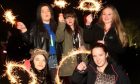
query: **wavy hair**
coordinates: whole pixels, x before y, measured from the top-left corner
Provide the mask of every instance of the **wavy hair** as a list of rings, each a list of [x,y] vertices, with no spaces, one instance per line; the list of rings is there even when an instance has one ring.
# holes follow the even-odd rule
[[[125,32],[124,27],[122,23],[119,15],[117,9],[113,6],[109,4],[109,5],[104,6],[102,10],[103,12],[104,9],[108,8],[112,9],[113,13],[113,18],[112,25],[115,26],[116,33],[118,34],[120,40],[123,47],[127,45],[128,41],[127,36]],[[102,11],[101,13],[101,14],[99,18],[98,23],[102,25],[103,27],[104,25],[102,18]]]

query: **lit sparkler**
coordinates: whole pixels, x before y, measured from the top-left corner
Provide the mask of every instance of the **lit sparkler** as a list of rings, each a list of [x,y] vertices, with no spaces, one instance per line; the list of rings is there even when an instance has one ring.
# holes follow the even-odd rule
[[[16,16],[14,16],[11,10],[7,10],[7,12],[6,10],[3,16],[5,18],[6,22],[8,22],[12,24],[13,26],[16,22]]]
[[[55,0],[54,3],[54,5],[60,7],[58,8],[62,8],[60,9],[67,7],[65,6],[69,4],[64,0]]]
[[[84,11],[96,12],[100,11],[101,7],[101,0],[100,1],[96,0],[81,0],[79,6],[77,8]]]
[[[62,81],[60,79],[58,73],[59,75],[59,70],[63,64],[65,60],[66,61],[68,58],[73,57],[78,54],[90,54],[91,52],[92,51],[84,50],[72,50],[68,55],[63,58],[62,59],[59,63],[59,65],[57,69],[58,69],[56,75],[55,80],[57,84],[62,84]]]
[[[5,11],[2,5],[0,3],[0,7],[1,7],[3,11]]]
[[[21,70],[25,70],[29,75],[31,78],[31,80],[29,80],[29,84],[36,84],[37,83],[37,79],[34,73],[30,71],[26,68],[24,64],[20,64],[15,62],[7,62],[6,64],[6,68],[7,68],[5,73],[8,77],[8,78],[12,84],[14,83],[15,84],[15,83],[18,84],[21,80],[20,81],[19,76],[14,74],[15,72],[12,70],[17,67],[17,68],[21,68]],[[18,81],[19,81],[19,82],[18,83]]]

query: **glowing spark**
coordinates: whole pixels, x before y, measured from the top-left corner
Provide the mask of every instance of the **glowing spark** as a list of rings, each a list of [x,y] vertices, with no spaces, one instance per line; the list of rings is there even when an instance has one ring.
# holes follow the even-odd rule
[[[15,19],[16,21],[16,16],[14,16],[11,10],[7,10],[7,12],[6,10],[3,16],[5,18],[6,22],[8,22],[12,24],[13,26],[16,22]]]
[[[2,5],[0,4],[1,7],[3,11],[5,11]]]
[[[81,10],[85,11],[98,12],[101,8],[101,0],[100,2],[97,0],[81,0],[79,6],[77,8]]]
[[[37,83],[37,79],[34,73],[33,73],[26,68],[24,64],[20,64],[13,62],[7,62],[6,65],[6,69],[7,67],[5,74],[7,74],[8,78],[9,79],[11,83],[15,83],[18,84],[19,82],[17,81],[21,81],[19,78],[19,76],[14,74],[15,73],[17,73],[12,70],[17,67],[17,68],[21,68],[21,70],[25,70],[29,75],[31,78],[31,80],[29,80],[29,84],[36,84]]]
[[[55,0],[54,3],[54,5],[58,6],[60,8],[65,8],[68,3],[66,1],[62,0]]]
[[[55,80],[57,84],[62,84],[62,80],[61,82],[59,76],[58,73],[59,75],[59,70],[61,67],[64,61],[71,57],[75,57],[75,55],[80,54],[90,54],[91,52],[92,51],[84,50],[72,50],[66,57],[65,55],[63,59],[62,57],[62,59],[59,63],[58,69],[56,75]]]

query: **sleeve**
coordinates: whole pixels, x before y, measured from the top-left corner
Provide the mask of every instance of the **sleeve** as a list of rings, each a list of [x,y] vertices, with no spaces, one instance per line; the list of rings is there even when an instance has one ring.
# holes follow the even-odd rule
[[[31,64],[30,65],[30,60],[26,60],[25,59],[24,64],[27,70],[30,70]]]
[[[83,39],[83,28],[80,27],[80,32],[81,44],[83,46],[85,46],[85,43]]]
[[[84,28],[83,38],[84,38],[85,43],[92,45],[91,46],[91,47],[96,44],[98,40],[101,40],[104,34],[104,32],[101,26],[97,24],[92,24],[88,29],[88,26]]]
[[[86,84],[87,78],[87,71],[82,72],[76,69],[73,73],[71,80],[72,78],[72,84]]]
[[[109,34],[108,33],[106,40],[105,38],[105,43],[110,52],[112,52],[112,54],[114,54],[118,55],[122,53],[123,52],[123,48],[120,41],[118,36],[117,35],[115,30],[113,29],[112,29]]]
[[[33,35],[36,30],[36,25],[34,24],[32,24],[30,28],[29,30],[28,28],[28,31],[24,33],[22,33],[22,39],[25,43],[26,41],[26,44],[30,46],[32,49],[33,47],[34,43],[33,45],[34,36],[35,35]]]
[[[64,30],[66,25],[64,24],[66,23],[60,22],[59,21],[56,33],[56,41],[58,42],[62,42],[64,39]]]
[[[118,66],[117,69],[118,76],[118,80],[116,84],[131,84],[128,76],[122,69],[122,67]]]
[[[91,26],[85,26],[83,29],[83,36],[84,42],[89,44],[93,42],[93,39],[91,39],[93,36],[92,32],[93,30]]]

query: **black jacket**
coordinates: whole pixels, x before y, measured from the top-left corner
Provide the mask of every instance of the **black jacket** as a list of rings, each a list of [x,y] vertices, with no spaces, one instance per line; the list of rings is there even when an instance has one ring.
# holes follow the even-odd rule
[[[95,24],[93,25],[88,26],[90,27],[86,26],[84,29],[84,33],[83,36],[85,43],[86,43],[90,44],[91,50],[92,48],[95,44],[96,44],[98,40],[103,40],[103,38],[104,38],[105,44],[108,50],[110,55],[116,58],[116,57],[121,55],[122,54],[124,50],[120,41],[119,37],[116,32],[114,27],[112,26],[105,36],[105,38],[104,35],[104,31],[103,27],[99,24]]]
[[[34,23],[31,27],[31,29],[30,29],[26,32],[22,34],[23,36],[24,41],[29,45],[32,47],[30,48],[39,48],[43,49],[47,51],[49,51],[49,39],[50,41],[49,35],[47,30],[45,31],[40,31],[42,30],[38,28],[41,28],[39,27],[35,24]]]
[[[30,48],[34,49],[35,48],[39,48],[43,49],[47,51],[49,51],[50,41],[50,37],[47,30],[43,27],[41,27],[38,25],[36,24],[38,23],[34,23],[31,25],[31,29],[28,29],[28,31],[22,34],[22,38],[25,43],[30,46]],[[62,51],[61,48],[62,50],[61,46],[62,48],[61,43],[57,42],[55,43],[56,51],[56,52],[58,55],[61,54]],[[51,30],[55,33],[56,33],[54,29]]]
[[[97,67],[93,65],[95,64],[89,63],[87,66],[87,70],[86,70],[83,72],[81,72],[76,69],[73,74],[72,76],[72,80],[73,84],[94,84],[96,79],[96,74],[97,76],[96,72],[96,68],[94,67]],[[115,75],[116,81],[116,83],[114,84],[130,84],[130,82],[128,76],[122,71],[120,67],[115,65],[116,64],[109,63],[105,69],[104,73],[106,74]]]

